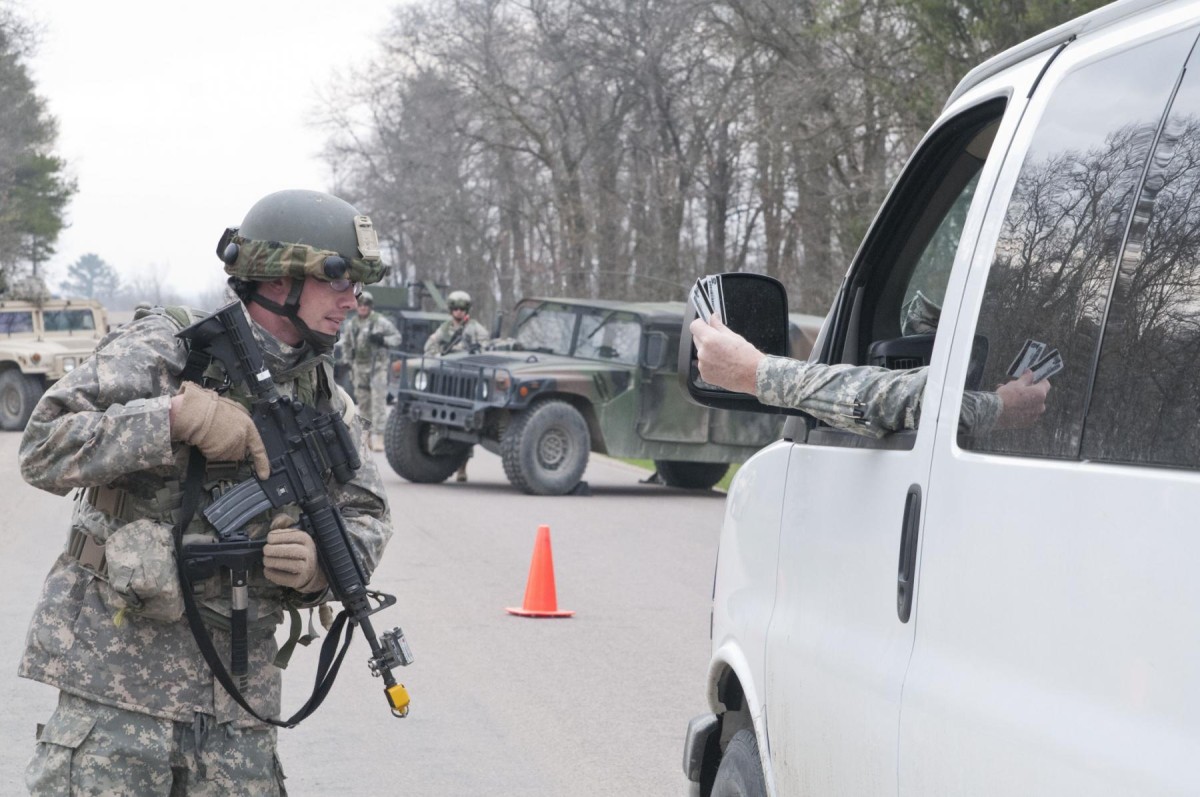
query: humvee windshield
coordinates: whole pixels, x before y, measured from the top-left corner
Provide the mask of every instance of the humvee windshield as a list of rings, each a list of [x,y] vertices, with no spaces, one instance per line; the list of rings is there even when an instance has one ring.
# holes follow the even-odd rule
[[[95,320],[91,309],[62,309],[58,310],[45,310],[43,314],[43,322],[45,331],[50,332],[68,331],[95,330]]]
[[[626,312],[593,308],[585,308],[553,302],[544,302],[538,305],[524,305],[518,308],[515,323],[514,339],[525,350],[585,358],[619,362],[633,365],[637,364],[641,337],[641,326],[637,316]]]
[[[31,311],[0,311],[0,334],[8,334],[27,333],[33,331],[33,315]]]

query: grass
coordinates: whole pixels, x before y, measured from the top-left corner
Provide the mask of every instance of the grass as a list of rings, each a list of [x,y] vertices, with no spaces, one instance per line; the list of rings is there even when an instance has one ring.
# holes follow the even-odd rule
[[[728,490],[729,485],[740,467],[740,464],[733,464],[721,480],[713,489],[724,491]],[[620,458],[623,461],[651,472],[655,471],[655,466],[653,460],[639,459],[630,459]]]

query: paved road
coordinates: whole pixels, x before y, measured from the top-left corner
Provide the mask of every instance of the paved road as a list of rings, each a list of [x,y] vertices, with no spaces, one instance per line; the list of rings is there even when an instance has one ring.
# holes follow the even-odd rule
[[[296,729],[281,732],[281,754],[292,797],[336,795],[515,795],[541,797],[681,794],[684,785],[680,769],[682,737],[688,718],[702,711],[712,572],[724,498],[716,493],[695,494],[637,483],[645,474],[611,459],[594,457],[585,476],[594,493],[588,497],[541,498],[518,494],[505,481],[499,459],[481,450],[471,462],[469,483],[423,486],[406,483],[377,455],[388,488],[397,530],[372,586],[398,595],[398,605],[376,616],[376,628],[403,625],[417,662],[400,673],[413,698],[411,716],[402,720],[390,717],[379,683],[366,672],[367,645],[357,636],[335,687],[322,709]],[[21,794],[21,772],[32,748],[33,728],[53,710],[54,689],[15,677],[25,629],[45,573],[63,545],[71,502],[32,489],[19,478],[15,463],[19,434],[0,432],[0,557],[6,568],[0,583],[0,674],[5,709],[0,715],[0,794]],[[537,525],[551,527],[559,607],[577,611],[573,619],[537,620],[509,616],[503,609],[522,602]],[[285,712],[293,711],[309,691],[316,651],[302,650],[285,675]]]

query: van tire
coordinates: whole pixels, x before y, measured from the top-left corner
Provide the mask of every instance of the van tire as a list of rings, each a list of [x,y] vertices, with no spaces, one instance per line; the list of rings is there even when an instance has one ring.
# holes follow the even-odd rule
[[[429,448],[433,425],[412,420],[393,407],[386,422],[384,434],[384,450],[388,462],[395,472],[410,482],[419,483],[442,483],[458,470],[470,457],[471,448],[469,444],[445,440],[437,441],[437,453],[431,452]]]
[[[574,406],[563,400],[550,399],[538,403],[513,417],[504,432],[500,446],[505,473],[511,484],[529,494],[542,495],[561,495],[569,493],[579,484],[587,464],[590,450],[590,434],[586,420]]]
[[[745,728],[736,732],[727,746],[720,763],[711,793],[711,797],[765,797],[766,791],[757,742],[754,733],[751,729]]]
[[[25,428],[34,408],[44,391],[44,385],[39,377],[24,374],[15,368],[10,368],[0,373],[0,429],[7,431],[20,431]]]
[[[655,460],[655,464],[659,477],[666,486],[689,489],[706,490],[719,483],[729,469],[729,465],[724,463],[694,462]]]

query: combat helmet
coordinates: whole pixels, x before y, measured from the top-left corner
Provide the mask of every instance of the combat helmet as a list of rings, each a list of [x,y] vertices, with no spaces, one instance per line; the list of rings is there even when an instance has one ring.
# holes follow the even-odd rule
[[[369,291],[363,290],[358,297],[358,303],[364,306],[373,307],[374,301],[373,296]]]
[[[469,312],[472,302],[470,295],[466,291],[456,290],[447,295],[447,305],[450,310],[459,309],[463,309]]]
[[[326,193],[308,190],[284,190],[264,196],[250,208],[239,227],[226,229],[218,244],[217,252],[234,287],[242,297],[290,320],[304,339],[320,351],[332,348],[336,337],[310,330],[298,316],[299,299],[305,277],[336,283],[376,283],[386,275],[389,268],[382,263],[378,238],[369,218],[341,199]],[[253,283],[281,278],[295,278],[288,296],[282,305],[265,298],[253,288]]]

